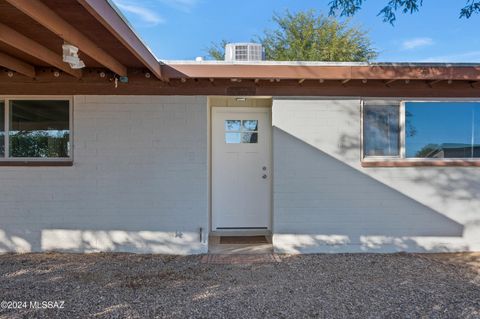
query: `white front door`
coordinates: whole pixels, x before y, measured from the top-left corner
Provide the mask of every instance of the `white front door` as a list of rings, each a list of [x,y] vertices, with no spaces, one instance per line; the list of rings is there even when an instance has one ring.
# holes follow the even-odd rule
[[[269,108],[261,108],[213,107],[212,112],[212,231],[227,230],[270,229],[271,215],[271,121]]]

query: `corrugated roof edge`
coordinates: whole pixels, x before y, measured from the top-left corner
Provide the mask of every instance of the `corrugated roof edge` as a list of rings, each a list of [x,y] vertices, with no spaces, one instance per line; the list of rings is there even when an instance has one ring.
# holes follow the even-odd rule
[[[313,61],[238,61],[232,62],[212,60],[203,61],[185,60],[162,60],[161,62],[167,65],[252,65],[252,66],[256,65],[273,66],[277,65],[288,66],[347,66],[345,67],[354,66],[387,66],[410,67],[480,67],[480,62],[463,63],[449,62],[442,63],[420,62],[335,62]]]

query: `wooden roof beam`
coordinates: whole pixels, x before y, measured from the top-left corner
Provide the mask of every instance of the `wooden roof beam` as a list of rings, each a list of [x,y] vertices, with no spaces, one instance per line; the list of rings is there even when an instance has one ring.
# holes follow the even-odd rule
[[[31,78],[34,78],[36,74],[34,66],[31,65],[25,62],[4,53],[0,52],[0,66],[4,67],[8,69],[24,75]]]
[[[5,0],[16,8],[54,33],[65,41],[77,47],[81,51],[112,71],[121,76],[127,76],[127,68],[119,62],[112,56],[100,48],[92,41],[67,22],[44,4],[38,0]]]
[[[1,23],[0,24],[0,41],[42,61],[67,73],[77,78],[81,78],[81,71],[72,69],[67,63],[63,62],[62,57],[58,54],[45,47],[31,39],[21,34],[7,26]]]
[[[121,16],[111,4],[110,1],[86,0],[77,0],[87,11],[99,21],[134,55],[159,79],[167,81],[169,79],[163,76],[160,64],[155,56],[122,18]]]
[[[346,79],[356,80],[389,81],[393,79],[397,81],[416,80],[430,81],[437,80],[447,80],[480,81],[480,66],[407,66],[377,66],[373,65],[367,66],[342,66],[295,64],[277,64],[271,63],[248,65],[222,64],[209,64],[181,63],[164,65],[164,75],[173,78],[185,77],[208,78],[236,78],[253,79],[258,78],[267,80],[273,78],[288,79],[297,81],[302,79],[311,80],[326,79],[330,81],[336,80],[341,82]]]

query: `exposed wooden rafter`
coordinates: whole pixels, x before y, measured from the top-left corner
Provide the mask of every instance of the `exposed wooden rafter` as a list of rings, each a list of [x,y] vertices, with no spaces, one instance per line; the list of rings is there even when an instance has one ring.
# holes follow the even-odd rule
[[[54,33],[65,41],[78,47],[80,51],[84,53],[104,66],[117,74],[121,76],[127,76],[127,68],[119,62],[112,56],[100,48],[92,41],[58,15],[44,4],[38,0],[5,0],[10,4]]]
[[[0,41],[38,59],[71,75],[80,79],[82,72],[78,70],[71,69],[69,65],[63,61],[61,56],[31,39],[23,35],[9,27],[1,23],[0,24]]]
[[[133,54],[158,78],[164,80],[168,80],[163,75],[161,71],[161,66],[154,55],[149,50],[136,35],[130,27],[125,23],[121,17],[110,4],[109,1],[87,0],[77,0],[83,7],[99,21],[112,34]]]
[[[432,88],[428,87],[424,81],[411,81],[409,85],[398,85],[386,87],[382,81],[370,81],[363,85],[360,81],[344,86],[337,80],[327,80],[321,85],[319,80],[306,82],[302,85],[298,85],[298,80],[292,79],[283,79],[280,83],[261,80],[256,84],[253,80],[249,81],[245,80],[240,83],[231,82],[230,79],[222,79],[214,78],[215,86],[211,83],[210,78],[198,79],[198,83],[192,78],[184,78],[184,83],[179,79],[173,79],[169,82],[147,80],[141,70],[131,69],[128,84],[119,82],[117,89],[110,77],[100,77],[97,69],[87,70],[83,72],[82,82],[70,77],[56,77],[50,72],[38,72],[35,79],[21,76],[10,78],[6,72],[0,72],[0,93],[15,95],[19,94],[60,95],[84,94],[119,95],[200,95],[204,96],[213,95],[290,96],[325,96],[406,97],[464,98],[471,97],[478,98],[480,90],[479,82],[475,85],[472,81],[455,81],[450,85],[437,85]]]
[[[25,62],[4,53],[0,52],[0,66],[4,67],[11,70],[26,76],[33,78],[35,77],[35,67]]]

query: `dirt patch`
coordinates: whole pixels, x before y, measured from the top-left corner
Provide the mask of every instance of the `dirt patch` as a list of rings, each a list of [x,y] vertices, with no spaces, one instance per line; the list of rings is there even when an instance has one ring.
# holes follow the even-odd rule
[[[0,295],[4,301],[64,301],[64,309],[0,309],[0,318],[81,318],[85,317],[100,318],[186,318],[190,317],[237,318],[289,318],[312,317],[339,318],[480,318],[480,254],[353,254],[280,256],[281,262],[253,264],[210,264],[201,262],[203,256],[175,256],[120,254],[8,254],[0,255]]]

